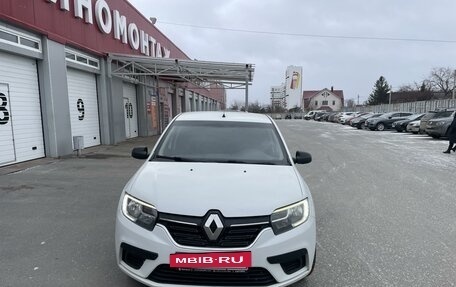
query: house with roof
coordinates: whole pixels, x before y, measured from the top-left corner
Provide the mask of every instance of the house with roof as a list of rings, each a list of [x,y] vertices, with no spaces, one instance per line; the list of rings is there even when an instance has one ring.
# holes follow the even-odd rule
[[[305,110],[319,110],[334,111],[338,111],[342,110],[344,103],[344,99],[343,90],[335,90],[332,86],[331,89],[323,88],[325,89],[319,90],[303,91],[303,105]]]

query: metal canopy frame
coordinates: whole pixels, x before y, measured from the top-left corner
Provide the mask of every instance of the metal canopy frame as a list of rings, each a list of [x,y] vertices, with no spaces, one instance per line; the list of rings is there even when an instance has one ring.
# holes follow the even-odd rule
[[[117,68],[107,70],[110,75],[125,78],[134,79],[141,83],[141,76],[154,76],[164,80],[179,82],[189,82],[200,88],[213,88],[210,84],[217,84],[218,87],[226,89],[246,89],[246,95],[248,95],[248,86],[252,83],[254,72],[254,64],[230,63],[175,59],[157,58],[119,54],[108,54],[108,63],[111,65],[113,61],[117,61]]]

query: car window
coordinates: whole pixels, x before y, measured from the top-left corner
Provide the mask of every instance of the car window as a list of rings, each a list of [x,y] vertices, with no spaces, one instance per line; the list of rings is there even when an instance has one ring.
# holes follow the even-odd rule
[[[435,114],[435,112],[431,112],[426,114],[425,114],[422,119],[422,121],[425,121],[435,117],[436,112]]]
[[[152,160],[169,160],[206,162],[268,164],[289,165],[283,143],[280,138],[275,128],[272,124],[262,123],[250,123],[207,121],[175,121],[166,134]]]
[[[434,118],[441,118],[450,117],[453,113],[453,111],[441,111],[443,112],[438,112],[435,116]]]

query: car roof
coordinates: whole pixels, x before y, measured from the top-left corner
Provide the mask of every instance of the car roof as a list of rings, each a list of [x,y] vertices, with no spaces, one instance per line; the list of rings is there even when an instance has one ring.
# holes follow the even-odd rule
[[[271,119],[267,116],[263,114],[251,113],[242,112],[226,111],[204,111],[202,112],[186,112],[179,115],[176,119],[176,121],[219,121],[242,122],[265,123],[272,124]]]

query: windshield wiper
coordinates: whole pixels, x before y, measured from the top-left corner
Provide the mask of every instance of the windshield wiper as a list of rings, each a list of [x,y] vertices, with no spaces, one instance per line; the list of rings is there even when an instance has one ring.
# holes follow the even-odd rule
[[[250,161],[234,160],[226,160],[224,161],[218,161],[216,162],[225,163],[231,163],[244,164],[248,164],[265,165],[275,165],[277,164],[272,162],[268,162],[258,161],[259,162],[254,161]]]
[[[250,164],[265,165],[277,165],[276,163],[270,162],[251,162]]]
[[[154,159],[162,159],[174,161],[179,162],[191,162],[196,161],[188,158],[175,156],[168,156],[158,155],[154,157],[156,158]]]

